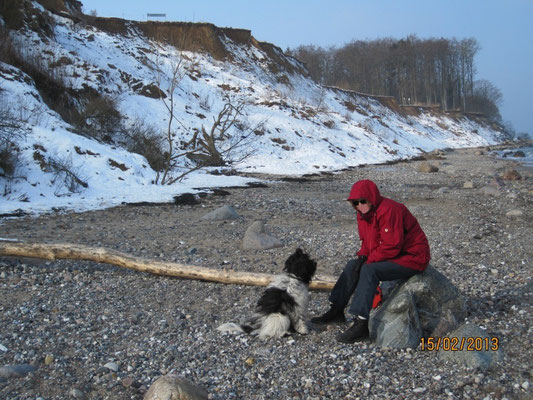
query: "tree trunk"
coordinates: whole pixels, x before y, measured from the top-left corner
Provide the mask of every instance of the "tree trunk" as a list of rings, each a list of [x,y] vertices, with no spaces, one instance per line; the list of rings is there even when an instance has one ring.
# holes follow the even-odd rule
[[[12,256],[38,258],[51,260],[60,259],[84,260],[110,264],[135,270],[160,275],[171,276],[180,278],[201,280],[229,284],[236,284],[254,286],[266,286],[272,281],[274,275],[263,273],[246,272],[223,269],[219,270],[190,265],[145,259],[131,256],[120,252],[99,247],[98,248],[81,245],[64,243],[60,244],[35,244],[15,242],[0,242],[0,256]],[[310,289],[321,290],[332,290],[336,279],[332,277],[322,277],[313,280],[309,285]]]

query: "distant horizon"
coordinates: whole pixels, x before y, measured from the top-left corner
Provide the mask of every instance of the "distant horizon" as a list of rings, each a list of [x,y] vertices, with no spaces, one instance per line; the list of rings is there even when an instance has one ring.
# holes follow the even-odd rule
[[[276,0],[266,3],[241,0],[230,0],[223,3],[213,0],[206,0],[194,3],[188,2],[180,4],[167,0],[160,0],[149,3],[119,0],[112,2],[101,0],[82,0],[83,11],[88,14],[94,9],[100,17],[116,17],[131,20],[147,21],[147,13],[167,14],[165,18],[153,19],[168,22],[206,22],[216,26],[250,30],[253,37],[259,41],[268,42],[285,50],[303,45],[314,45],[322,47],[340,47],[354,40],[370,40],[386,38],[401,39],[414,34],[420,39],[439,38],[455,39],[475,38],[482,47],[476,57],[477,72],[476,79],[486,79],[495,85],[503,93],[503,101],[500,107],[503,123],[510,121],[517,134],[526,132],[533,137],[533,119],[529,110],[529,94],[533,93],[533,80],[529,76],[533,70],[533,52],[526,50],[531,48],[530,42],[533,37],[533,25],[529,21],[533,13],[533,1],[523,0],[509,0],[504,3],[496,0],[471,0],[467,3],[456,0],[426,2],[421,0],[410,0],[400,3],[393,0],[383,0],[371,2],[360,0],[336,0],[325,4],[319,0],[295,0],[288,2]]]

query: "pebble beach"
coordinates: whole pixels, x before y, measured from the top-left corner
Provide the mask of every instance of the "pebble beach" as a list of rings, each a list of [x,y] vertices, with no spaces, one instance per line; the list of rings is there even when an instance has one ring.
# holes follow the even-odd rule
[[[354,211],[345,199],[353,182],[368,178],[377,183],[382,195],[404,203],[417,218],[429,239],[432,257],[431,265],[447,277],[464,295],[468,312],[467,321],[482,328],[491,337],[497,338],[503,358],[491,369],[476,369],[444,359],[438,350],[382,348],[369,341],[349,345],[336,342],[335,336],[348,325],[339,325],[301,335],[263,341],[251,336],[217,332],[216,327],[225,322],[238,322],[251,313],[263,289],[259,287],[215,283],[156,275],[105,264],[76,260],[46,260],[18,257],[0,257],[0,399],[141,399],[154,381],[167,373],[182,376],[207,391],[212,399],[532,399],[533,291],[533,171],[512,160],[496,159],[486,147],[433,152],[420,159],[384,165],[367,165],[333,174],[323,174],[283,180],[278,176],[263,176],[265,187],[225,189],[199,198],[196,205],[156,204],[127,204],[110,209],[80,213],[55,213],[38,216],[6,217],[0,220],[0,238],[31,243],[71,243],[116,250],[138,257],[225,270],[279,274],[287,257],[298,247],[304,248],[318,263],[318,275],[337,276],[359,247]],[[282,247],[266,250],[242,250],[242,238],[248,227],[260,219],[270,234],[282,242]],[[202,220],[203,215],[223,206],[231,206],[241,218],[221,221]],[[328,307],[327,291],[311,291],[309,316],[323,312]],[[510,168],[516,171],[521,179],[507,179]]]

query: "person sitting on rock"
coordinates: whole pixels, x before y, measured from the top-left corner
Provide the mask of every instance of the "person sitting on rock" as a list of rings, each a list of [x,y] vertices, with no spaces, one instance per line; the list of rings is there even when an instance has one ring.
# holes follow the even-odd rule
[[[357,223],[361,246],[356,259],[349,261],[337,281],[329,296],[331,307],[324,315],[310,319],[313,324],[327,324],[345,322],[344,310],[353,294],[354,296],[348,312],[355,316],[353,324],[344,332],[337,336],[337,341],[345,343],[353,343],[369,336],[368,319],[379,282],[401,279],[407,279],[425,270],[430,260],[430,250],[427,238],[416,219],[405,205],[381,196],[378,188],[372,180],[360,180],[352,186],[348,199],[357,213]]]

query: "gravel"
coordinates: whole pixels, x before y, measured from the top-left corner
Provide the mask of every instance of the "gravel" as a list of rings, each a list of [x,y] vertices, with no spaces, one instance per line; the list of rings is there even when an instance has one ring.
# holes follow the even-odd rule
[[[203,266],[218,269],[275,273],[280,271],[286,258],[298,246],[304,246],[318,262],[319,274],[337,275],[359,247],[353,211],[344,200],[355,180],[374,179],[384,195],[406,204],[418,219],[427,235],[432,249],[432,265],[442,272],[466,295],[469,321],[485,329],[490,336],[497,337],[505,358],[492,370],[477,370],[441,360],[436,352],[408,349],[380,348],[369,342],[350,345],[336,343],[335,336],[345,326],[336,326],[307,335],[261,341],[250,336],[219,333],[215,328],[223,322],[238,321],[251,312],[262,288],[201,282],[153,275],[104,264],[72,260],[50,261],[26,258],[0,257],[0,367],[27,371],[23,378],[0,377],[0,399],[141,399],[152,383],[163,374],[179,374],[206,389],[211,399],[436,399],[531,399],[532,283],[533,173],[508,160],[498,160],[470,149],[450,151],[428,161],[440,169],[432,173],[417,172],[421,161],[362,167],[333,175],[312,176],[303,181],[279,182],[267,176],[267,188],[229,189],[230,196],[206,196],[196,205],[128,205],[100,211],[3,219],[0,229],[0,237],[30,242],[58,243],[67,242],[114,249],[137,256]],[[268,233],[284,242],[283,248],[258,251],[240,249],[244,232],[256,220],[264,220]],[[243,218],[224,221],[201,220],[204,215],[222,206],[231,206]],[[311,293],[310,314],[317,314],[327,307],[327,291]],[[518,168],[523,179],[515,181],[497,179],[508,167]],[[485,194],[484,188],[492,183],[498,195]]]

